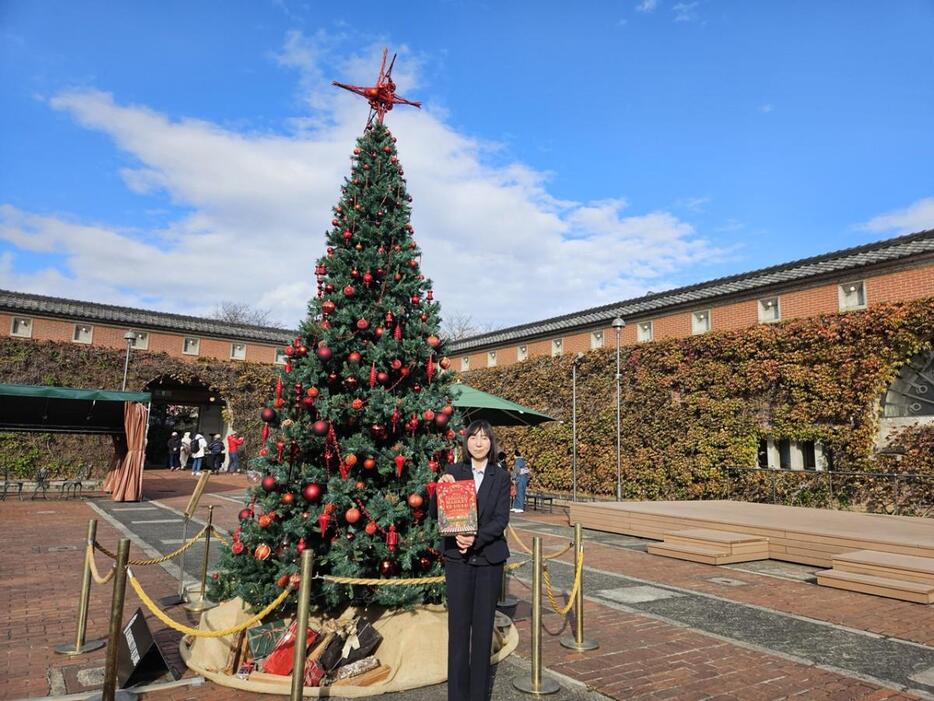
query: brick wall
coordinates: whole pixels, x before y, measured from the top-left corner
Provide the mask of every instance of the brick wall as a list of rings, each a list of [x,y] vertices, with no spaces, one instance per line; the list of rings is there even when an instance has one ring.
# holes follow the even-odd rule
[[[13,317],[32,319],[32,338],[38,340],[47,340],[63,342],[74,342],[74,330],[76,325],[92,327],[92,346],[119,349],[126,349],[126,342],[123,337],[129,327],[125,326],[109,326],[98,323],[78,322],[29,316],[28,314],[13,314],[0,313],[0,335],[10,337]],[[163,352],[175,358],[194,362],[199,357],[208,357],[224,360],[231,360],[231,344],[236,341],[204,337],[193,334],[172,333],[161,331],[149,331],[149,349],[134,349],[133,353]],[[246,361],[271,363],[275,362],[276,345],[246,342]],[[183,353],[183,343],[186,336],[200,339],[199,355],[188,355]],[[142,328],[133,326],[134,330],[146,331]],[[515,362],[514,355],[511,362]]]
[[[864,281],[867,306],[889,302],[906,301],[934,295],[934,265],[927,264],[873,275],[850,275],[833,282],[794,289],[761,290],[752,298],[725,303],[701,305],[693,309],[655,316],[629,319],[621,334],[621,346],[631,345],[637,342],[636,326],[639,321],[653,321],[653,340],[684,337],[692,334],[692,314],[696,311],[710,311],[711,331],[720,331],[741,329],[758,324],[758,300],[778,296],[782,320],[839,312],[838,286],[845,282]],[[528,345],[528,358],[551,355],[551,343],[554,338],[562,338],[564,354],[591,351],[591,334],[596,328],[532,341],[513,341],[506,345],[496,347],[498,367],[516,362],[518,345]],[[471,369],[487,367],[487,350],[469,353]],[[615,329],[610,326],[603,328],[604,347],[615,347]],[[456,368],[461,370],[459,353]]]

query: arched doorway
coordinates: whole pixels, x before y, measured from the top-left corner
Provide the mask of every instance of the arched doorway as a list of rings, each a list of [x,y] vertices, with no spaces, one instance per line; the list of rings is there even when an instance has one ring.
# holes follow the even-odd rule
[[[227,432],[223,411],[226,402],[205,384],[197,380],[185,383],[170,376],[161,376],[147,384],[146,389],[152,396],[152,410],[150,416],[149,439],[146,452],[146,465],[153,468],[166,467],[168,463],[168,453],[167,442],[172,432],[177,431],[181,435],[186,431],[199,432],[206,437],[216,433],[225,436]]]
[[[884,395],[881,404],[880,434],[877,442],[881,445],[886,444],[889,433],[905,425],[934,423],[934,350],[915,356],[910,363],[901,368],[898,375]]]

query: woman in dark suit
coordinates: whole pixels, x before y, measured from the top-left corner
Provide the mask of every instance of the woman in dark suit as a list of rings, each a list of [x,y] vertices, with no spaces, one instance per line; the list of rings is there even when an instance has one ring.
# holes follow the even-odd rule
[[[443,538],[448,616],[448,701],[486,701],[490,680],[490,662],[495,611],[501,585],[504,564],[510,556],[504,533],[509,521],[510,491],[510,474],[496,465],[497,446],[492,428],[487,421],[474,421],[466,429],[463,441],[464,462],[449,465],[438,482],[473,480],[477,491],[478,529],[476,535],[461,535]]]

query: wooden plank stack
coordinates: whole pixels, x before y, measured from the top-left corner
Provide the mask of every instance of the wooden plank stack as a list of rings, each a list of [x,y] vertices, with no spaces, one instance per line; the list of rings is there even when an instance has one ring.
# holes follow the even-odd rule
[[[713,565],[721,565],[769,558],[769,540],[761,536],[718,530],[697,528],[665,532],[664,542],[649,545],[647,549],[650,554],[658,555]]]
[[[924,604],[934,604],[934,558],[903,555],[867,550],[861,550],[833,556],[833,569],[817,572],[817,580],[820,585]]]

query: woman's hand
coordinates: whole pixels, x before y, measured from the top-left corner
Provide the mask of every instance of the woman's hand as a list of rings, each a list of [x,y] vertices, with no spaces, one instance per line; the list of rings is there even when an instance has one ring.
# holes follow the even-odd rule
[[[475,535],[465,535],[461,534],[456,536],[456,543],[459,551],[463,554],[465,554],[469,548],[473,546],[475,539]]]
[[[456,481],[453,475],[449,473],[442,475],[438,480],[439,483],[452,483]]]

